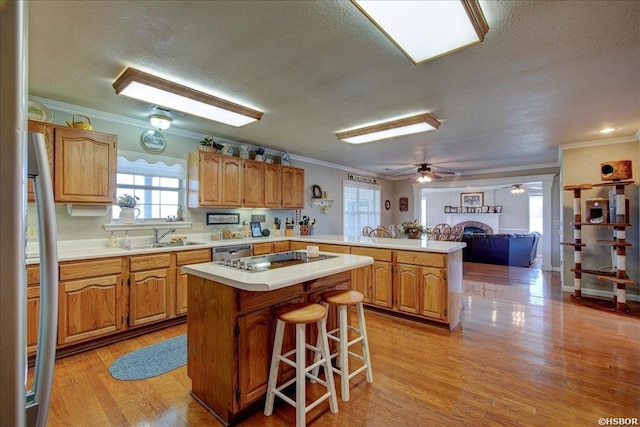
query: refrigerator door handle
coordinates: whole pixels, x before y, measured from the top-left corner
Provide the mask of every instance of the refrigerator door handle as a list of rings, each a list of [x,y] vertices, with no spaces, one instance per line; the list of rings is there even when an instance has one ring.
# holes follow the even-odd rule
[[[40,259],[40,303],[37,352],[34,376],[33,389],[27,393],[27,426],[45,426],[48,412],[55,361],[58,315],[58,267],[57,244],[57,231],[52,182],[51,177],[44,135],[29,131],[28,138],[28,176],[34,180],[34,189],[38,222],[39,247]]]

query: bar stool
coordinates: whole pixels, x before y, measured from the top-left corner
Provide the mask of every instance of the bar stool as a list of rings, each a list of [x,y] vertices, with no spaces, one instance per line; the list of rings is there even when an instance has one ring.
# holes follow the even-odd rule
[[[330,359],[337,358],[337,364],[338,368],[330,367],[334,372],[339,374],[341,378],[341,399],[346,402],[350,400],[349,389],[349,380],[360,373],[366,370],[366,379],[368,383],[372,383],[373,379],[368,341],[364,316],[363,299],[363,294],[359,292],[351,290],[339,290],[335,291],[328,291],[321,294],[321,299],[324,304],[329,305],[336,305],[338,309],[339,319],[339,327],[328,332],[328,338],[338,343],[338,351],[331,354]],[[348,311],[351,306],[355,306],[357,310],[359,327],[357,328],[348,325]],[[349,354],[363,362],[362,366],[350,373],[349,372]],[[349,347],[358,342],[362,342],[362,355],[357,354],[349,351]],[[356,332],[359,336],[349,342],[349,331]],[[314,374],[317,378],[319,366],[315,368]]]
[[[276,310],[277,322],[264,413],[267,417],[272,414],[275,396],[279,397],[283,400],[296,408],[296,426],[301,427],[306,425],[306,413],[328,398],[331,412],[336,414],[338,411],[334,380],[332,375],[327,375],[325,381],[318,378],[316,367],[323,365],[326,373],[331,368],[326,325],[326,316],[327,310],[323,305],[312,303],[297,303],[284,306]],[[327,387],[327,392],[312,403],[306,406],[306,377]],[[284,354],[281,354],[285,327],[286,323],[295,324],[296,332],[296,348]],[[277,387],[278,374],[280,362],[286,363],[296,369],[296,374],[294,378]],[[311,323],[316,323],[318,328],[318,343],[315,347],[306,342],[305,335],[306,325]],[[296,392],[295,401],[285,395],[280,391],[296,382]],[[314,363],[306,367],[306,349],[316,352]],[[295,353],[295,362],[288,357]],[[311,373],[315,370],[316,374]]]

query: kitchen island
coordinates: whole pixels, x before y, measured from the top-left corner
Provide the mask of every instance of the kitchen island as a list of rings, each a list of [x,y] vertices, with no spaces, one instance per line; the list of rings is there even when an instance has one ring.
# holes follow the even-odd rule
[[[192,396],[222,422],[226,425],[233,424],[259,408],[266,392],[275,325],[274,309],[282,305],[297,302],[318,302],[321,293],[330,290],[351,289],[351,270],[373,265],[374,259],[368,256],[332,253],[330,258],[288,266],[272,270],[248,271],[212,263],[206,263],[184,266],[182,271],[188,275],[188,374],[192,382]],[[292,329],[287,329],[283,351],[287,351],[295,346],[295,336]],[[336,312],[329,312],[328,329],[336,324]],[[281,370],[281,379],[288,378],[294,373],[291,368]],[[308,341],[314,342],[316,333],[311,328]]]

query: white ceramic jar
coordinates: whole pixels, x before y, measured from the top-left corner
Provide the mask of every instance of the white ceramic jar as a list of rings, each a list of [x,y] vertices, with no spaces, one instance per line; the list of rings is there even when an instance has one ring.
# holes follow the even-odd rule
[[[247,146],[243,144],[244,145],[240,145],[239,150],[239,157],[244,159],[248,159],[249,157],[249,150]]]

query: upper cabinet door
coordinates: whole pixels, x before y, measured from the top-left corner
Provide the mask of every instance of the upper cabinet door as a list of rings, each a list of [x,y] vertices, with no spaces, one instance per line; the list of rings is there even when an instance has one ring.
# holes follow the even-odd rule
[[[192,165],[190,155],[189,174],[189,207],[212,206],[217,206],[221,204],[222,185],[221,162],[221,158],[212,153],[199,151],[195,153],[198,159],[194,159],[194,165]],[[197,191],[193,195],[198,197],[192,201],[192,190],[194,190],[194,184]],[[197,181],[192,181],[192,172],[195,177],[197,177]],[[197,170],[193,171],[191,166],[196,166]]]
[[[116,175],[117,149],[117,136],[73,128],[55,127],[54,132],[54,191],[55,201],[61,203],[101,204],[111,205],[115,203]]]
[[[243,165],[244,174],[243,183],[243,203],[245,207],[264,207],[264,187],[265,183],[263,178],[264,174],[264,168],[265,164],[262,162],[249,160],[244,160]]]
[[[304,208],[304,169],[282,166],[282,187],[282,208]]]
[[[242,206],[242,160],[239,158],[223,156],[221,161],[222,185],[222,195],[221,206],[238,207]]]
[[[281,207],[282,192],[281,191],[281,169],[280,165],[272,164],[264,164],[264,206],[268,208],[277,208]]]

